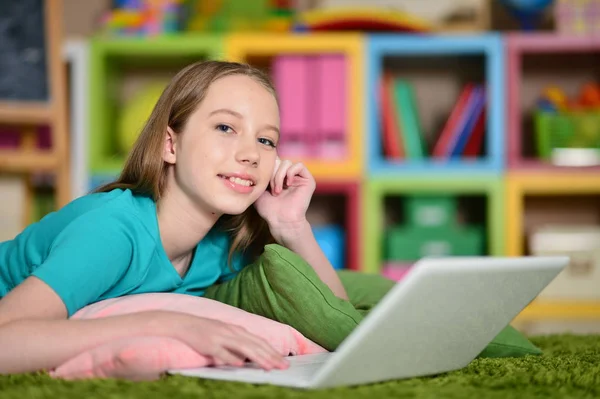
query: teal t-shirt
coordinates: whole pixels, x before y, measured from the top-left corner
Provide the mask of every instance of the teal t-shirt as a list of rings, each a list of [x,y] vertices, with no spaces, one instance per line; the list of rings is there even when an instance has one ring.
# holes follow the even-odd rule
[[[153,292],[172,292],[202,296],[206,288],[216,283],[230,279],[244,266],[240,256],[234,258],[230,266],[227,261],[230,241],[228,235],[213,228],[197,246],[190,266],[183,278],[179,275],[166,255],[160,239],[155,203],[150,197],[135,195],[129,190],[117,189],[109,192],[89,194],[73,201],[58,211],[48,215],[40,221],[29,226],[20,234],[12,240],[0,243],[0,299],[30,275],[36,276],[50,286],[62,299],[70,316],[86,305],[102,300],[126,295]]]

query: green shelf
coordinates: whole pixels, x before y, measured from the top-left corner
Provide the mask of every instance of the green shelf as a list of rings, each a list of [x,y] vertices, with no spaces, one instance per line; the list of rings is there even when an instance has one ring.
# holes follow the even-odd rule
[[[384,240],[385,229],[383,224],[385,215],[384,200],[385,196],[403,196],[433,194],[450,194],[458,196],[471,195],[483,195],[486,199],[486,240],[488,244],[486,250],[489,255],[500,256],[504,255],[504,211],[503,202],[504,196],[503,177],[496,174],[485,175],[461,176],[437,174],[414,177],[405,176],[372,178],[364,182],[363,191],[364,204],[363,208],[364,242],[363,263],[365,272],[372,273],[380,273],[384,260],[381,244]]]
[[[120,173],[126,157],[118,148],[116,121],[120,106],[115,98],[115,90],[119,89],[124,71],[130,68],[142,68],[149,72],[153,68],[162,69],[169,68],[176,70],[190,63],[204,59],[221,59],[223,55],[223,41],[221,36],[215,35],[176,35],[152,38],[97,37],[90,41],[90,103],[89,167],[92,174],[111,175]]]

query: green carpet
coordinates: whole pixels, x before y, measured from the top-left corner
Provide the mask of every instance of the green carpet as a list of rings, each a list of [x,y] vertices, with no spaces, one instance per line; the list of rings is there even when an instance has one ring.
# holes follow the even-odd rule
[[[147,399],[152,397],[187,398],[316,398],[331,399],[400,397],[405,398],[565,398],[600,398],[600,336],[586,336],[559,335],[532,338],[533,342],[544,350],[544,355],[513,359],[476,359],[465,369],[439,376],[381,383],[351,388],[339,388],[320,391],[303,391],[275,387],[203,380],[178,376],[168,376],[158,381],[140,383],[112,380],[93,380],[70,382],[54,380],[43,374],[34,374],[10,376],[0,376],[0,398],[87,398],[115,398]]]

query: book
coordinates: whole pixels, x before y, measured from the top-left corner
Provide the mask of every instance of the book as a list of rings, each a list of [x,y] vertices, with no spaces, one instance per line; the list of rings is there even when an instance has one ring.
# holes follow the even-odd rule
[[[394,83],[394,98],[396,106],[396,112],[399,114],[400,126],[404,140],[404,148],[407,159],[421,159],[425,157],[425,148],[419,119],[414,90],[410,83],[401,79],[396,79]]]
[[[404,152],[403,139],[400,126],[399,116],[395,109],[394,95],[393,90],[393,77],[388,74],[384,74],[381,79],[379,92],[380,102],[380,124],[383,152],[384,156],[390,160],[397,161],[401,159],[405,156]]]
[[[456,136],[459,132],[459,123],[465,118],[464,114],[475,85],[472,83],[467,83],[462,90],[436,142],[432,151],[432,158],[445,159],[450,152],[450,147],[456,140]]]

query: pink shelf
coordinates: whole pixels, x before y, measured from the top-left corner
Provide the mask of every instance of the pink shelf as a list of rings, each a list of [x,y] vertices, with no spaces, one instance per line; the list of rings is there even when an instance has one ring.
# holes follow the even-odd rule
[[[362,240],[360,236],[362,229],[359,216],[361,207],[359,192],[359,184],[355,182],[338,182],[317,180],[317,186],[314,194],[342,194],[346,196],[345,223],[346,231],[348,232],[346,246],[346,256],[348,269],[353,270],[360,270],[359,260],[362,259],[361,246]]]
[[[390,262],[383,265],[382,271],[382,275],[393,280],[398,281],[402,280],[410,270],[413,264],[407,263],[402,263]]]
[[[520,158],[513,164],[520,170],[531,172],[549,172],[572,173],[592,172],[596,173],[600,172],[600,166],[578,167],[572,167],[558,166],[544,162],[533,159],[524,159]]]
[[[535,54],[558,54],[565,53],[566,58],[570,54],[600,53],[600,37],[585,37],[567,36],[551,33],[541,33],[525,34],[515,33],[506,35],[506,46],[507,80],[508,85],[506,106],[507,112],[507,126],[508,132],[507,155],[509,168],[514,169],[549,171],[573,171],[579,173],[589,171],[597,172],[600,167],[566,167],[556,166],[531,158],[524,158],[523,153],[523,138],[525,134],[534,135],[534,131],[523,131],[523,109],[527,107],[523,103],[524,94],[523,58],[528,55]],[[590,70],[595,69],[592,64]]]

